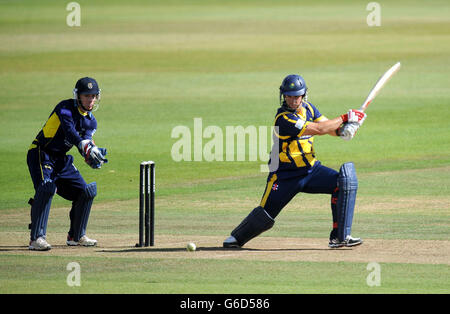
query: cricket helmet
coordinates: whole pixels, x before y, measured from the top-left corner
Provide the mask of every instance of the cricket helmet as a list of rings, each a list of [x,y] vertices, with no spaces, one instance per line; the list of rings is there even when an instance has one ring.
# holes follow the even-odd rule
[[[305,81],[302,76],[294,74],[293,74],[286,76],[283,80],[279,89],[280,91],[280,105],[284,105],[284,96],[304,96],[305,101],[306,101],[307,95],[307,87]]]
[[[303,78],[299,75],[292,74],[285,77],[280,87],[280,94],[284,95],[293,96],[302,96],[306,94],[307,89],[306,84]]]
[[[96,102],[92,111],[96,111],[98,109],[101,95],[101,90],[98,85],[97,81],[93,78],[87,77],[83,77],[77,81],[74,89],[73,90],[73,95],[76,105],[80,105],[79,96],[80,95],[97,95],[97,102]]]

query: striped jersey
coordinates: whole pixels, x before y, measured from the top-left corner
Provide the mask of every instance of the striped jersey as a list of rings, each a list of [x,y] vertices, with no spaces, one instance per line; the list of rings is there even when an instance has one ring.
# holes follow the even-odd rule
[[[274,143],[271,154],[271,158],[269,165],[271,173],[275,173],[279,179],[305,175],[310,171],[315,164],[321,164],[316,158],[313,145],[314,141],[314,137],[309,135],[304,136],[303,134],[308,124],[312,122],[319,122],[325,118],[318,110],[315,106],[308,102],[303,102],[301,106],[294,112],[288,111],[283,107],[279,108],[275,117],[273,137]]]

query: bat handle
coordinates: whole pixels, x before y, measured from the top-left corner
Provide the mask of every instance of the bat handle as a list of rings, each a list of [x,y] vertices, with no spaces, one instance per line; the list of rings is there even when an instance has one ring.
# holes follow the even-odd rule
[[[368,101],[362,104],[359,110],[360,111],[364,112],[366,108],[367,108],[371,101],[372,100]]]

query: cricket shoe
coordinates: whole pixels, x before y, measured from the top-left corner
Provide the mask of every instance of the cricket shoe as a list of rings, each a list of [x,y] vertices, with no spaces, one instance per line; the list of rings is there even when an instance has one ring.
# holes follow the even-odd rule
[[[66,244],[69,246],[87,246],[85,247],[96,246],[97,244],[97,240],[88,238],[85,234],[83,237],[82,236],[78,242],[73,239],[72,237],[68,236],[67,239]]]
[[[360,245],[364,242],[363,241],[361,238],[354,238],[349,235],[345,238],[347,239],[343,242],[345,242],[345,246],[348,247],[350,247]]]
[[[40,237],[35,240],[30,240],[29,249],[30,250],[43,251],[47,251],[51,249],[51,245],[48,243],[44,237]]]
[[[223,243],[223,247],[226,248],[241,248],[241,247],[237,241],[233,236],[229,236]]]
[[[340,241],[336,238],[330,239],[328,247],[332,248],[349,247],[351,247],[359,245],[363,243],[363,240],[360,238],[354,238],[349,235],[348,235],[344,241]]]

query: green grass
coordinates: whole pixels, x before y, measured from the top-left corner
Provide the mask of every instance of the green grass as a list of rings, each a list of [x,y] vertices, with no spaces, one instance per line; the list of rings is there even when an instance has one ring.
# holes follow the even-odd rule
[[[386,263],[381,265],[381,286],[367,286],[366,279],[370,272],[366,268],[367,264],[361,263],[294,262],[240,261],[236,260],[231,264],[225,260],[184,260],[182,264],[179,260],[169,259],[99,258],[61,257],[34,257],[26,260],[23,256],[6,257],[0,256],[2,268],[8,271],[2,277],[3,293],[13,293],[19,291],[30,293],[96,293],[100,291],[107,293],[158,293],[162,291],[169,293],[200,294],[257,294],[270,292],[275,294],[308,293],[340,293],[344,292],[349,293],[423,293],[425,288],[428,293],[447,293],[450,285],[441,279],[450,275],[448,267],[444,265],[396,264]],[[70,271],[66,270],[67,264],[76,260],[80,267],[80,286],[69,287],[66,282]],[[416,280],[420,280],[423,284],[418,286]]]
[[[70,29],[65,23],[66,10],[50,2],[44,2],[33,10],[19,11],[20,4],[2,3],[3,21],[0,25],[0,35],[4,44],[0,51],[1,116],[2,122],[2,169],[8,168],[0,183],[11,187],[2,198],[0,208],[23,206],[23,191],[32,192],[26,168],[10,166],[20,163],[28,146],[53,107],[60,99],[68,97],[76,78],[88,74],[98,79],[104,92],[101,108],[96,115],[99,121],[97,143],[109,148],[111,164],[95,174],[77,159],[78,165],[87,178],[98,181],[108,192],[100,194],[98,199],[134,198],[135,194],[136,165],[142,159],[154,159],[158,165],[158,182],[161,187],[169,186],[175,173],[179,181],[188,182],[195,178],[251,175],[259,167],[253,161],[236,166],[216,163],[174,163],[170,157],[170,150],[175,141],[169,136],[176,125],[192,126],[194,117],[202,117],[205,128],[209,125],[271,125],[277,102],[277,88],[282,77],[288,73],[299,72],[306,78],[310,89],[310,98],[326,116],[332,117],[351,107],[358,106],[380,74],[395,61],[402,60],[403,68],[370,108],[367,122],[355,141],[347,143],[325,138],[318,140],[317,149],[321,160],[335,166],[351,158],[358,163],[358,171],[371,171],[442,166],[449,163],[449,139],[439,136],[450,130],[444,118],[449,115],[448,96],[448,34],[441,31],[449,22],[441,11],[431,7],[423,8],[416,2],[400,2],[388,5],[383,11],[383,27],[369,28],[366,24],[364,7],[350,1],[338,6],[325,2],[313,5],[277,2],[264,4],[227,2],[227,7],[216,2],[206,5],[188,1],[177,10],[172,10],[174,3],[151,2],[148,6],[136,1],[126,7],[119,2],[91,4],[80,2],[82,9],[82,27]],[[302,28],[286,29],[286,20],[292,23],[300,19],[304,23]],[[282,14],[290,10],[301,16]],[[431,112],[436,113],[433,117],[422,119]]]
[[[427,6],[420,1],[406,0],[381,3],[382,26],[367,27],[366,3],[350,0],[337,3],[325,0],[303,3],[294,0],[210,1],[78,1],[81,6],[81,27],[67,27],[65,2],[29,1],[0,1],[0,166],[1,170],[0,233],[25,233],[28,222],[27,200],[34,193],[26,164],[26,150],[59,100],[72,97],[71,91],[78,77],[89,75],[97,79],[103,92],[100,108],[95,114],[100,125],[94,139],[98,145],[107,148],[110,162],[98,171],[90,170],[74,148],[75,164],[88,182],[97,181],[99,191],[89,225],[91,233],[115,236],[134,234],[137,222],[138,164],[143,160],[156,160],[158,235],[226,235],[258,203],[267,177],[259,171],[262,161],[174,162],[170,151],[176,140],[170,135],[175,126],[186,126],[193,132],[195,118],[202,118],[203,130],[209,126],[271,126],[278,103],[278,88],[283,77],[294,72],[303,75],[309,87],[309,99],[327,117],[332,118],[360,105],[379,76],[392,64],[401,60],[402,68],[369,107],[367,120],[351,143],[325,136],[316,139],[315,147],[321,163],[336,169],[347,160],[355,163],[359,178],[358,207],[353,230],[369,239],[448,240],[449,217],[450,111],[450,43],[448,1],[434,1]],[[368,272],[364,263],[284,262],[229,260],[150,259],[77,257],[83,269],[82,289],[67,287],[65,267],[72,257],[12,255],[5,250],[0,253],[0,290],[4,293],[74,293],[80,292],[209,293],[448,293],[448,265],[405,264],[397,263],[383,264],[383,282],[381,287],[371,288],[364,283]],[[276,226],[265,235],[281,237],[327,237],[331,218],[328,196],[300,195],[280,214]],[[56,196],[49,224],[49,232],[64,233],[67,227],[67,202]],[[229,276],[229,267],[235,267],[235,275]],[[45,290],[38,289],[39,282],[45,282]],[[192,280],[186,281],[186,273],[192,274]],[[43,272],[33,273],[38,266]],[[268,283],[267,272],[273,274]]]

